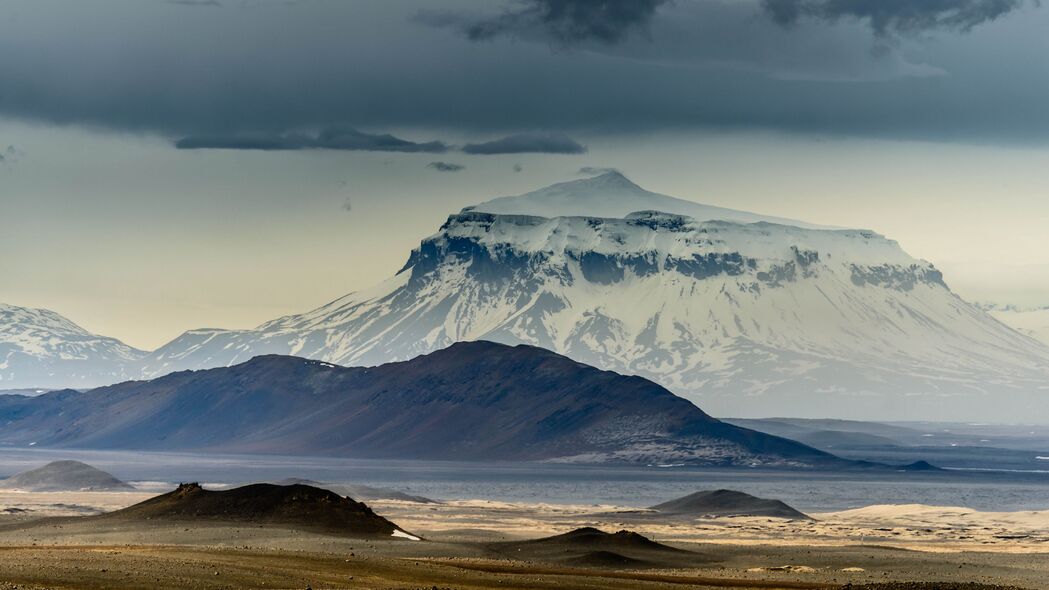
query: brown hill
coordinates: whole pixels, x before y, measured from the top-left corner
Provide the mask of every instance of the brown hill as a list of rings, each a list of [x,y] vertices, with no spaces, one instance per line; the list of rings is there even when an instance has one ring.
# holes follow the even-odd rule
[[[348,536],[390,536],[400,528],[395,524],[373,512],[367,505],[327,490],[305,485],[254,484],[223,491],[204,490],[198,483],[182,484],[175,490],[123,509],[97,517],[112,520],[165,522],[191,522],[202,521],[259,524],[318,531]]]
[[[534,560],[580,566],[624,568],[659,567],[690,567],[715,561],[709,557],[699,553],[679,549],[659,543],[635,532],[624,530],[613,533],[608,533],[592,527],[584,527],[560,535],[524,541],[488,544],[487,548],[493,555],[521,560]]]
[[[811,518],[779,500],[759,498],[739,491],[720,489],[711,491],[701,491],[650,507],[662,514],[696,516],[757,516],[804,520]]]

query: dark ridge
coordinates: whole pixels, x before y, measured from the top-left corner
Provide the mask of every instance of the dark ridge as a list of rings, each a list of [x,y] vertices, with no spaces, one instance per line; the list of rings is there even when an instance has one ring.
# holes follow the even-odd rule
[[[652,540],[635,532],[624,530],[614,533],[608,533],[592,527],[584,527],[560,535],[524,541],[492,543],[483,546],[492,557],[586,567],[615,568],[687,568],[715,562],[717,559],[709,555],[675,548]]]
[[[899,470],[904,471],[943,471],[943,469],[927,462],[928,461],[921,460],[899,467]]]
[[[653,541],[642,535],[633,531],[621,530],[615,533],[608,533],[592,527],[584,527],[560,535],[527,541],[526,543],[540,545],[563,546],[581,546],[595,549],[628,549],[628,548],[678,553],[688,553],[683,550],[675,548]]]
[[[651,509],[666,514],[697,516],[754,516],[796,519],[810,519],[810,517],[779,500],[759,498],[739,491],[721,489],[712,491],[699,491],[680,498],[652,506]]]
[[[477,341],[460,343],[407,361],[371,367],[344,367],[288,356],[259,356],[236,366],[172,374],[149,381],[123,383],[67,397],[54,393],[31,398],[0,399],[0,423],[4,424],[3,442],[18,446],[34,442],[41,447],[246,453],[404,459],[539,461],[557,458],[645,464],[671,462],[691,465],[852,468],[860,465],[796,442],[723,423],[653,381],[597,369],[538,347]]]
[[[168,522],[204,521],[260,524],[319,531],[348,536],[390,536],[400,527],[373,512],[367,505],[327,490],[305,485],[284,486],[260,483],[222,491],[205,490],[197,483],[181,484],[173,491],[97,518],[110,520]]]

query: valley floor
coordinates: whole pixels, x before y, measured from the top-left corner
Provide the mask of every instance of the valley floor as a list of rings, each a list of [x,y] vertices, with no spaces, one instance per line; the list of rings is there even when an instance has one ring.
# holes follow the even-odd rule
[[[462,500],[433,505],[394,501],[371,501],[375,510],[426,541],[351,539],[277,528],[203,523],[131,523],[84,520],[71,516],[133,504],[152,495],[147,493],[0,493],[0,568],[0,588],[317,588],[667,588],[831,588],[900,581],[972,582],[1049,589],[1049,514],[1035,512],[998,514],[914,506],[873,508],[817,515],[815,522],[754,518],[733,518],[668,521],[610,506],[583,506]],[[494,543],[562,533],[585,525],[611,531],[626,528],[689,551],[673,569],[617,569],[613,567],[569,567],[555,559],[533,555],[511,556],[494,550]]]

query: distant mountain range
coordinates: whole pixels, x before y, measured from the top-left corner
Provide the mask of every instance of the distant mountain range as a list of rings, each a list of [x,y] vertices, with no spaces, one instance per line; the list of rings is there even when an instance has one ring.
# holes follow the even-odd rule
[[[645,379],[602,371],[537,347],[465,342],[409,361],[370,368],[347,368],[295,357],[263,356],[229,368],[174,373],[148,382],[129,382],[85,392],[59,391],[32,397],[0,396],[1,445],[105,449],[180,450],[325,455],[370,458],[549,461],[803,467],[844,467],[859,465],[795,442],[717,421],[684,399]]]
[[[61,315],[49,310],[20,307],[0,303],[0,390],[92,387],[117,382],[142,375],[138,364],[148,353],[129,346],[116,339],[92,334]]]
[[[1049,307],[1041,306],[1027,308],[1009,305],[1001,306],[987,304],[980,306],[993,317],[1020,332],[1038,340],[1043,343],[1049,344]]]
[[[616,172],[560,184],[523,195],[494,199],[450,216],[437,233],[423,240],[402,269],[386,282],[303,314],[279,318],[251,330],[192,330],[146,356],[133,349],[111,351],[91,375],[155,377],[174,371],[233,365],[263,354],[297,355],[342,365],[368,366],[416,357],[460,341],[485,340],[541,346],[598,367],[650,378],[720,416],[830,416],[862,419],[1019,420],[1049,416],[1049,346],[1012,329],[952,293],[935,267],[908,255],[895,242],[868,230],[824,228],[803,222],[702,205],[646,191]],[[53,386],[65,374],[60,362],[44,354],[45,370],[12,372],[0,388]]]

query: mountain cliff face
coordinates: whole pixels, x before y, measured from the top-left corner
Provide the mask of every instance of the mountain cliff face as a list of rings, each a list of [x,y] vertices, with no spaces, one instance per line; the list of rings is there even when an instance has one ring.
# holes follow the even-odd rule
[[[935,267],[906,254],[896,242],[867,230],[823,229],[766,222],[754,214],[709,208],[645,192],[615,173],[517,197],[497,199],[454,215],[418,247],[397,275],[372,289],[354,293],[308,313],[281,318],[250,331],[191,331],[148,358],[147,375],[159,375],[174,369],[229,365],[263,353],[295,354],[345,365],[372,365],[427,353],[458,341],[481,339],[541,346],[595,366],[651,378],[721,416],[815,415],[866,418],[986,419],[990,415],[1016,418],[1047,410],[1042,397],[1049,374],[1049,348],[1010,329],[952,293]],[[511,211],[570,213],[576,211],[573,196],[599,213],[617,214],[630,202],[633,193],[640,203],[689,211],[704,216],[740,217],[748,222],[701,219],[660,211],[640,211],[620,217],[523,215]],[[593,195],[611,194],[604,207]]]
[[[653,382],[589,367],[541,348],[469,341],[409,361],[370,368],[348,368],[293,357],[263,356],[233,367],[171,374],[149,382],[129,382],[85,392],[54,392],[35,397],[0,396],[1,445],[109,449],[153,449],[324,455],[384,458],[479,460],[538,460],[572,462],[684,463],[697,465],[848,466],[852,463],[789,440],[722,423]]]
[[[48,388],[55,387],[93,387],[127,379],[138,374],[135,364],[146,354],[115,339],[94,335],[62,316],[50,310],[19,307],[0,303],[0,390],[24,387]]]

